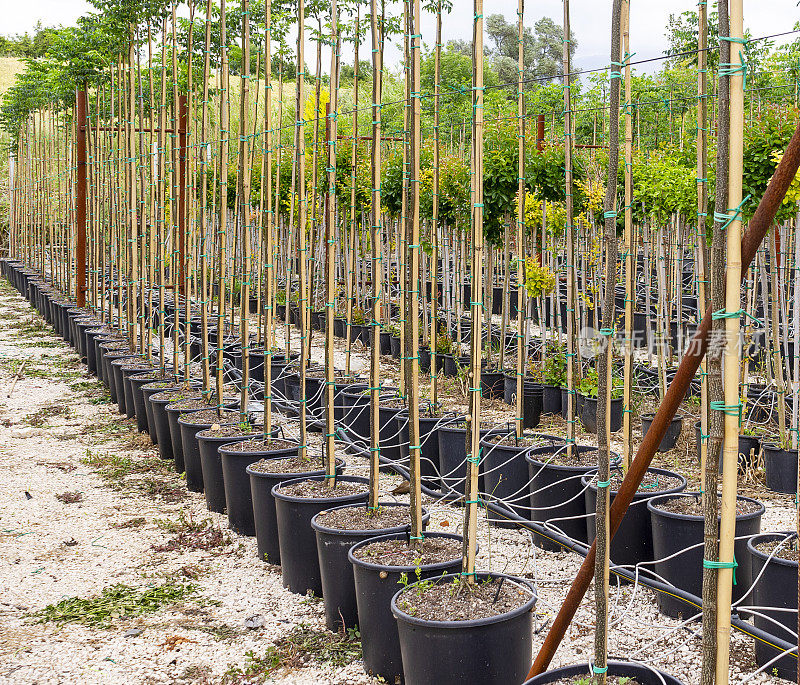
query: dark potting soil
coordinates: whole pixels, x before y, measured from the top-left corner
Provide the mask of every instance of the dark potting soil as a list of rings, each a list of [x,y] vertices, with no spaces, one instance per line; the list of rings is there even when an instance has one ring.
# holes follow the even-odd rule
[[[500,446],[511,447],[539,447],[551,445],[552,441],[548,439],[537,437],[524,437],[517,439],[513,432],[511,434],[489,435],[486,440]]]
[[[159,380],[157,376],[153,376],[157,379],[154,382],[146,384],[148,388],[156,388],[160,387],[162,388],[166,388],[170,387],[175,384],[173,380],[169,379],[163,380]]]
[[[242,426],[238,424],[234,425],[225,425],[215,424],[208,428],[204,429],[198,433],[198,437],[215,437],[219,438],[228,437],[239,437],[249,435],[257,434],[263,430],[263,426]],[[207,412],[199,412],[199,414],[204,414]]]
[[[153,394],[150,399],[157,401],[173,400],[174,401],[188,399],[194,399],[201,398],[203,395],[195,390],[177,389],[172,390],[166,390]]]
[[[425,539],[411,548],[406,540],[390,540],[377,542],[361,547],[354,552],[354,556],[359,559],[388,566],[419,566],[438,563],[460,558],[462,553],[462,543],[459,539],[435,537]]]
[[[679,478],[662,474],[647,471],[644,476],[641,483],[636,492],[654,493],[653,494],[679,487],[682,481]],[[611,491],[617,491],[623,482],[624,477],[621,472],[615,471],[611,476]]]
[[[193,412],[188,416],[185,417],[184,421],[189,421],[194,424],[202,424],[206,423],[213,424],[230,423],[237,422],[240,418],[240,412],[233,410],[224,410],[218,413],[216,409],[208,409],[198,412]],[[200,406],[207,406],[206,402],[200,401]],[[187,400],[191,402],[195,400]]]
[[[596,449],[581,451],[573,451],[572,455],[568,455],[566,448],[562,448],[552,454],[540,454],[532,455],[532,458],[538,462],[570,467],[597,467],[598,453]]]
[[[143,360],[139,362],[127,363],[120,365],[122,370],[128,370],[145,369],[150,368],[151,364]]]
[[[800,561],[800,552],[796,546],[796,541],[792,540],[787,541],[781,540],[773,540],[762,542],[756,545],[756,549],[767,555],[774,555],[774,557],[785,560],[797,562]],[[782,545],[779,550],[775,552],[779,545]]]
[[[270,439],[265,440],[261,439],[243,441],[225,448],[226,451],[239,452],[256,452],[273,451],[292,448],[297,446],[297,443],[292,442],[280,439]]]
[[[656,508],[673,513],[700,517],[704,516],[701,497],[685,496],[679,496],[654,504]],[[736,515],[744,515],[757,512],[760,508],[757,503],[745,500],[737,499]],[[722,499],[718,496],[718,511]]]
[[[600,681],[593,677],[584,676],[580,677],[573,677],[563,678],[553,682],[552,685],[599,685]],[[607,685],[640,685],[640,680],[622,676],[607,676],[606,681]]]
[[[457,577],[454,582],[438,582],[426,588],[419,587],[403,593],[398,600],[398,605],[401,610],[416,618],[438,621],[461,621],[481,619],[500,615],[514,610],[525,604],[531,597],[530,591],[504,579],[487,579],[471,584]]]
[[[210,402],[203,398],[201,394],[193,398],[182,399],[176,400],[170,405],[172,409],[188,410],[193,409],[200,409],[207,408],[210,404]]]
[[[121,340],[119,341],[113,341],[103,344],[105,348],[109,350],[122,351],[132,351],[129,346],[127,340]]]
[[[167,375],[163,375],[158,371],[153,371],[146,374],[144,379],[151,381],[163,381],[161,387],[167,387],[172,384],[172,381],[168,382],[164,379],[167,379]],[[153,384],[148,383],[148,385],[152,385],[155,387]]]
[[[399,398],[385,399],[381,398],[380,405],[382,408],[399,408],[401,409],[406,407],[406,404],[403,399]]]
[[[410,507],[379,507],[377,511],[369,511],[367,505],[334,509],[319,513],[316,519],[320,524],[330,528],[341,530],[375,530],[400,527],[410,523]]]
[[[315,459],[296,457],[287,457],[289,458],[269,459],[261,459],[250,466],[251,470],[261,473],[278,474],[305,473],[322,470],[324,467],[319,459]]]
[[[367,483],[336,480],[334,487],[330,487],[324,480],[315,480],[313,481],[304,481],[287,485],[281,485],[280,489],[281,493],[289,496],[310,499],[351,496],[366,493]]]

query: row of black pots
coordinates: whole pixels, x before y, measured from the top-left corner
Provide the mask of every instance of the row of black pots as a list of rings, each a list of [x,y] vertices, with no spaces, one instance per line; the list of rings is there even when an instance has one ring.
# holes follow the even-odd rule
[[[432,683],[455,679],[481,683],[520,682],[530,666],[532,631],[532,612],[537,596],[530,585],[530,599],[521,607],[500,617],[472,622],[423,621],[402,611],[396,602],[403,589],[392,597],[390,606],[396,620],[402,661],[407,683]],[[284,582],[288,586],[298,581],[296,590],[308,585],[308,571],[314,567],[309,536],[297,535],[308,530],[314,513],[330,507],[334,502],[319,500],[310,501],[288,496],[277,483],[270,489],[276,507],[275,516]],[[343,619],[342,605],[356,595],[355,612],[360,619],[362,603],[356,594],[355,570],[352,578],[353,592],[348,592],[347,582],[342,583],[342,550],[350,548],[349,541],[328,539],[336,537],[338,532],[316,527],[316,561],[319,565],[321,593],[332,598],[326,602],[326,614],[329,621]],[[174,412],[181,430],[181,441],[199,440],[190,414]],[[227,451],[224,446],[216,446],[221,455]],[[251,468],[249,475],[252,489],[253,473]],[[386,611],[383,603],[382,612],[385,621]],[[163,411],[170,417],[166,404]],[[328,542],[320,547],[320,539]],[[333,610],[328,614],[328,602]],[[324,548],[330,558],[320,551]],[[124,396],[124,388],[117,394]],[[382,636],[383,631],[373,631]]]

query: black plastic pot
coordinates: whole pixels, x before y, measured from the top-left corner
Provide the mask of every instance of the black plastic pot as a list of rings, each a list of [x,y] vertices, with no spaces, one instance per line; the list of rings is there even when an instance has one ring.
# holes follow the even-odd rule
[[[235,443],[257,438],[263,434],[261,432],[232,437],[222,437],[214,434],[202,435],[206,430],[200,430],[196,435],[199,452],[204,494],[208,510],[223,514],[226,509],[226,501],[224,483],[224,476],[218,448],[223,445]]]
[[[320,461],[318,469],[310,468],[309,472],[281,473],[274,473],[254,471],[251,464],[246,469],[250,482],[252,504],[259,560],[280,566],[280,549],[278,535],[275,501],[271,491],[275,485],[289,480],[304,479],[325,475],[325,470]],[[341,458],[336,457],[336,474],[341,474],[347,464]],[[261,458],[279,461],[282,457],[275,457],[274,453],[262,452]]]
[[[760,441],[758,437],[739,434],[738,439],[738,469],[739,473],[744,473],[748,467],[753,465],[753,457],[751,457],[751,449],[754,456],[757,456],[760,449]],[[695,438],[697,459],[700,459],[701,438],[702,438],[700,421],[696,421],[694,425],[695,431]],[[719,472],[723,473],[722,446],[720,446],[719,461]],[[795,493],[795,488],[792,488],[791,493]]]
[[[139,366],[136,368],[125,368],[125,364],[120,365],[121,385],[123,389],[122,395],[124,396],[125,413],[128,418],[137,418],[136,405],[133,395],[133,388],[131,384],[130,378],[135,375],[148,372],[152,372],[154,370],[152,366]],[[140,432],[146,432],[146,412],[143,417],[145,426],[145,430],[140,430]],[[139,423],[137,419],[137,430],[139,427]]]
[[[542,523],[548,522],[563,535],[585,544],[587,543],[586,506],[581,478],[586,475],[594,472],[597,468],[590,466],[569,466],[556,463],[552,460],[554,453],[566,447],[557,445],[551,447],[532,448],[525,456],[528,468],[528,478],[530,482],[530,519]],[[534,533],[534,543],[541,548],[552,551],[559,551],[564,549],[551,539],[538,533]],[[592,451],[597,449],[591,446],[577,445],[573,448],[578,452]]]
[[[665,452],[675,447],[682,430],[682,416],[675,416],[668,427],[657,449],[658,452]],[[646,414],[641,416],[642,428],[642,434],[644,438],[650,427],[655,416],[654,414]]]
[[[405,411],[404,407],[393,407],[379,406],[379,443],[382,457],[395,461],[401,458],[400,435],[400,431],[398,426],[397,417]]]
[[[195,420],[196,411],[190,411],[179,415],[178,420],[187,489],[193,492],[204,492],[204,480],[202,460],[197,434],[217,423],[224,425],[233,425],[235,420],[228,416],[221,417],[219,421]],[[237,442],[236,438],[227,442]],[[225,444],[225,440],[217,445]]]
[[[367,539],[377,536],[403,533],[410,529],[410,513],[407,523],[399,526],[367,530],[342,530],[329,527],[319,522],[316,514],[311,520],[311,526],[316,535],[317,547],[325,612],[326,626],[329,630],[336,632],[344,628],[355,628],[359,623],[352,565],[348,557],[348,552],[353,545]],[[408,510],[408,505],[394,502],[380,502],[379,507],[401,507]],[[423,509],[423,529],[431,516],[427,511]],[[365,504],[351,504],[333,508],[365,507]]]
[[[582,424],[588,432],[597,433],[597,398],[584,396],[580,396],[579,407],[579,417]],[[617,432],[622,428],[623,410],[623,398],[612,399],[608,409],[611,415],[610,420],[612,432]]]
[[[124,410],[124,394],[117,392],[116,379],[112,365],[113,361],[137,358],[137,355],[126,352],[109,352],[102,354],[103,376],[103,381],[109,391],[111,401],[119,406],[119,402],[123,402],[123,414]],[[120,395],[123,395],[121,400]]]
[[[641,562],[650,562],[654,559],[651,517],[646,502],[656,495],[680,493],[686,488],[686,480],[682,475],[659,468],[647,468],[648,472],[677,478],[680,482],[679,486],[665,490],[640,490],[635,493],[632,501],[610,545],[610,560],[614,564],[632,567]],[[589,485],[584,494],[586,502],[587,523],[587,539],[592,540],[596,537],[595,519],[597,488],[594,476],[585,476],[581,479],[582,485]],[[617,490],[611,490],[610,497],[612,502],[617,493]]]
[[[392,599],[391,610],[397,621],[406,685],[441,685],[445,683],[468,683],[472,685],[508,685],[522,682],[530,669],[532,658],[532,633],[533,611],[537,598],[533,585],[525,580],[497,573],[477,573],[477,580],[484,580],[489,574],[493,578],[504,578],[527,587],[531,593],[530,599],[520,607],[510,612],[489,618],[463,621],[436,621],[417,618],[401,610],[397,605],[402,592],[414,592],[416,583],[396,593]],[[453,574],[441,576],[438,582],[451,583],[460,576]]]
[[[499,399],[504,397],[504,373],[501,371],[487,371],[483,370],[481,373],[481,396],[486,399]]]
[[[126,382],[130,385],[131,393],[131,397],[136,417],[137,425],[139,432],[150,434],[151,442],[156,443],[152,438],[155,431],[153,426],[152,430],[150,425],[151,409],[150,404],[145,395],[144,386],[157,381],[151,372],[141,372],[143,373],[129,375]]]
[[[798,449],[783,449],[778,445],[766,443],[762,444],[766,474],[766,487],[773,491],[788,494],[795,494],[797,490]]]
[[[675,498],[676,494],[653,497],[646,503],[651,519],[654,559],[654,571],[669,583],[698,597],[702,596],[704,517],[671,512],[658,507],[658,503]],[[738,601],[750,589],[751,571],[746,539],[736,539],[734,547],[734,557],[739,565],[735,570],[736,583],[733,587],[733,600]],[[688,618],[698,612],[697,607],[685,603],[673,595],[665,593],[656,593],[657,603],[661,612],[673,618]],[[765,509],[759,502],[760,507],[758,511],[749,514],[736,516],[735,537],[755,535],[760,532],[760,522]],[[700,493],[686,493],[677,496],[701,498]],[[739,500],[754,502],[751,498],[739,496]]]
[[[461,565],[460,555],[449,561],[418,566],[390,566],[359,559],[353,555],[356,550],[378,540],[407,540],[407,534],[401,533],[363,540],[348,550],[348,557],[353,569],[364,668],[366,672],[374,677],[380,677],[388,683],[395,683],[403,677],[402,659],[397,624],[390,607],[392,598],[397,591],[403,572],[408,578],[415,577],[418,569],[420,580],[437,577],[444,573],[460,571]],[[462,540],[461,536],[447,533],[428,532],[426,538],[438,537]]]
[[[251,537],[255,535],[255,527],[250,482],[247,467],[263,458],[274,458],[294,456],[298,454],[298,446],[267,451],[255,452],[245,452],[229,449],[227,445],[222,445],[217,448],[221,461],[224,485],[226,506],[230,528],[239,533]]]
[[[387,331],[380,331],[380,354],[383,355],[387,355],[387,356],[391,354],[391,334]]]
[[[484,488],[488,501],[500,500],[517,515],[530,521],[528,482],[530,478],[525,454],[533,448],[514,445],[501,445],[485,438],[481,441],[482,457],[482,473],[484,480]],[[524,436],[540,438],[544,443],[549,442],[553,445],[564,444],[564,439],[556,436],[541,434],[529,434]],[[508,523],[498,514],[492,511],[487,511],[487,518],[490,522],[512,526],[517,524]]]
[[[444,427],[463,421],[463,416],[435,417],[424,416],[420,418],[420,447],[421,474],[424,486],[436,489],[441,487],[440,475],[441,471],[439,444],[439,431]],[[410,436],[407,412],[399,412],[396,417],[400,443],[400,457],[406,462],[410,456],[409,444]]]
[[[517,379],[516,372],[508,372],[504,374],[504,387],[503,398],[505,403],[509,405],[514,405],[517,391]]]
[[[764,616],[754,615],[755,627],[772,634],[792,644],[796,644],[797,618],[797,592],[798,562],[770,556],[757,548],[760,543],[790,538],[786,545],[792,545],[797,533],[768,533],[755,536],[747,540],[747,549],[752,565],[751,574],[754,582],[752,594],[745,600],[746,604],[760,607],[758,611]],[[773,663],[769,670],[776,668],[778,677],[797,682],[797,655],[786,655]],[[755,657],[757,665],[762,666],[782,653],[776,648],[756,638],[755,643]]]
[[[440,427],[438,432],[439,448],[439,464],[441,487],[444,492],[451,491],[462,496],[465,494],[467,449],[466,444],[466,428],[462,425],[451,425]],[[499,426],[491,428],[480,429],[481,440],[492,434],[508,434],[513,428]],[[480,491],[486,491],[481,474],[479,478],[479,487]]]
[[[390,346],[391,356],[395,359],[400,359],[401,355],[401,351],[400,336],[390,335]]]
[[[338,480],[344,482],[364,483],[365,491],[361,493],[320,498],[305,498],[292,496],[284,492],[282,488],[293,483],[311,480],[324,482],[325,476],[320,477],[302,478],[285,481],[274,486],[271,491],[275,502],[283,585],[292,592],[305,595],[310,591],[317,597],[321,596],[323,591],[316,539],[316,535],[310,524],[312,517],[321,511],[340,505],[362,503],[367,501],[368,495],[366,488],[369,482],[367,478],[352,476],[339,476]]]
[[[169,430],[169,434],[172,451],[172,456],[175,462],[175,471],[182,474],[185,470],[183,446],[180,425],[178,421],[181,414],[188,413],[195,411],[200,411],[210,407],[204,407],[193,409],[182,409],[178,407],[178,402],[174,402],[166,405],[164,409],[166,414]]]
[[[529,429],[535,428],[539,425],[541,418],[543,402],[543,387],[539,384],[525,381],[523,388],[523,428]]]
[[[641,685],[684,685],[682,681],[666,673],[643,664],[619,661],[607,661],[608,670],[607,674],[611,676],[628,677],[633,679]],[[567,681],[573,683],[572,679],[589,678],[593,675],[587,662],[563,667],[547,671],[526,681],[523,685],[546,685],[559,682],[563,679],[571,679]]]
[[[167,399],[156,399],[152,397],[164,390],[176,389],[180,386],[174,386],[167,388],[149,388],[143,385],[143,395],[146,401],[149,406],[148,423],[150,430],[151,441],[158,446],[161,458],[166,459],[173,459],[171,439],[170,436],[168,419],[166,413],[166,405],[173,400]]]
[[[562,407],[561,392],[561,388],[558,386],[544,384],[543,387],[543,401],[542,414],[560,414]]]

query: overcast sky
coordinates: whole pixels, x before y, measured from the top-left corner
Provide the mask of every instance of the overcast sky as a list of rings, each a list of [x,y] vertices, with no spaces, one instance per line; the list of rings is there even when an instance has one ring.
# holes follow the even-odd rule
[[[608,63],[611,0],[571,0],[572,30],[578,42],[575,69],[594,68]],[[696,8],[697,0],[631,0],[631,50],[636,53],[634,60],[661,56],[666,46],[665,33],[669,15]],[[0,32],[7,34],[22,33],[31,30],[38,20],[47,25],[71,25],[79,15],[88,12],[91,6],[84,0],[5,0]],[[799,0],[744,0],[745,24],[756,37],[791,31],[794,25],[800,18]],[[444,21],[444,40],[471,38],[472,0],[453,0],[454,10]],[[563,11],[561,0],[527,0],[525,21],[530,26],[543,15],[552,16],[560,25]],[[516,21],[517,0],[490,0],[484,4],[485,14],[502,13],[511,21]],[[434,40],[435,23],[430,15],[423,13],[422,26],[423,39],[430,47]],[[400,54],[394,51],[387,55],[387,63],[397,63]],[[797,34],[776,39],[776,42],[784,42],[795,38]],[[228,0],[232,4],[237,0]]]

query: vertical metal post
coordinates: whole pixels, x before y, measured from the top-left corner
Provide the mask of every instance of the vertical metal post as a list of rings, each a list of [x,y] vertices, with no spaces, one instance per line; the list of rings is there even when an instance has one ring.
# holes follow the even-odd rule
[[[85,307],[86,281],[86,215],[87,181],[86,125],[87,113],[87,97],[85,89],[76,89],[76,155],[77,159],[75,201],[76,245],[76,268],[75,291],[76,306]]]

